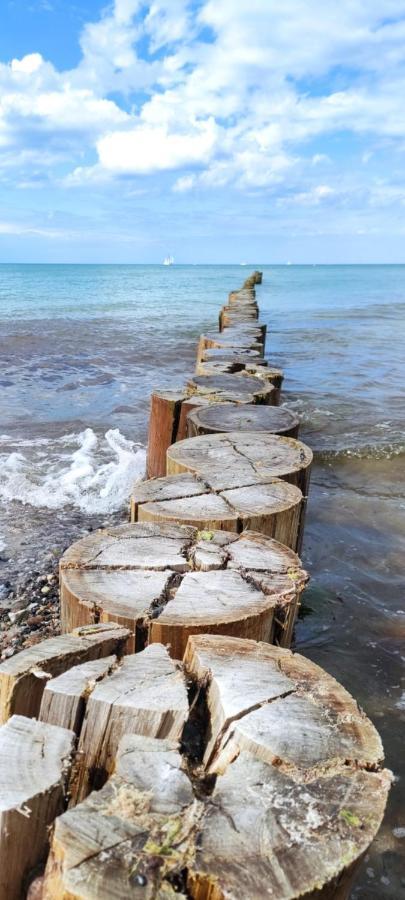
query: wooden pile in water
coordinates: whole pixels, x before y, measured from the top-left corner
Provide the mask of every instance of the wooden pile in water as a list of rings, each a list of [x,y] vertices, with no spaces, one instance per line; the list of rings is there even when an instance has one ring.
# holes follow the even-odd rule
[[[115,527],[94,533],[74,544],[61,559],[61,609],[62,627],[67,631],[84,624],[114,622],[129,629],[133,634],[130,650],[139,651],[148,644],[158,642],[168,645],[172,656],[182,658],[190,634],[201,633],[231,634],[289,646],[302,591],[308,578],[296,554],[285,546],[263,535],[247,531],[240,535],[223,531],[203,531],[178,525],[158,525],[142,523]]]
[[[260,898],[270,891],[280,900],[305,895],[321,897],[346,896],[355,865],[380,827],[391,776],[382,766],[382,747],[377,732],[346,691],[317,666],[297,654],[259,642],[223,636],[190,636],[183,664],[174,662],[160,643],[91,672],[82,664],[47,682],[47,690],[56,700],[49,724],[49,703],[43,704],[39,721],[15,715],[0,730],[3,823],[7,826],[0,853],[9,853],[13,867],[1,884],[1,898],[19,898],[30,873],[45,856],[49,825],[56,815],[44,877],[36,885],[43,900],[104,900],[111,898],[226,898]],[[65,710],[74,696],[84,704],[83,716],[67,730]]]
[[[288,649],[307,576],[295,551],[301,548],[312,453],[298,438],[299,421],[291,411],[278,406],[283,374],[264,360],[266,326],[260,322],[255,290],[263,275],[255,271],[238,291],[232,291],[219,316],[219,331],[200,336],[195,373],[179,391],[157,391],[152,394],[146,481],[135,486],[131,502],[131,524],[100,530],[73,544],[62,557],[60,569],[62,635],[23,651],[0,665],[0,900],[142,900],[242,900],[270,896],[278,900],[347,898],[355,869],[381,824],[391,778],[383,765],[383,751],[378,733],[347,692],[319,667]]]

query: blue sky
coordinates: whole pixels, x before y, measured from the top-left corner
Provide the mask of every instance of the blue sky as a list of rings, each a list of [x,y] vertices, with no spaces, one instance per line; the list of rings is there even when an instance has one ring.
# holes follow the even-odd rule
[[[405,0],[341,0],[337,5],[320,0],[154,0],[117,0],[109,5],[91,0],[75,3],[59,0],[2,0],[0,16],[0,262],[158,262],[170,252],[178,262],[405,262]]]

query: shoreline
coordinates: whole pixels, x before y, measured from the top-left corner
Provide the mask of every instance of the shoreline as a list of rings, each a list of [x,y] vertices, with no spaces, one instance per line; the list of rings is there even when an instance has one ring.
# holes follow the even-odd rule
[[[352,660],[356,661],[355,649],[356,635],[350,635],[350,627],[346,621],[344,625],[344,637],[342,632],[336,631],[336,620],[340,626],[342,618],[342,609],[349,620],[352,613],[351,605],[352,601],[348,595],[352,581],[356,586],[356,573],[351,571],[349,563],[351,559],[343,560],[341,577],[333,568],[328,581],[328,575],[325,571],[320,549],[323,538],[322,523],[326,521],[330,531],[329,539],[332,541],[330,558],[335,562],[334,557],[336,550],[333,546],[333,530],[337,536],[337,541],[343,544],[341,531],[339,536],[339,530],[341,526],[341,514],[336,523],[332,522],[329,510],[327,519],[325,519],[325,511],[322,512],[323,503],[322,494],[322,484],[319,490],[320,497],[315,500],[311,496],[310,509],[313,505],[315,519],[310,515],[307,527],[307,537],[308,535],[308,524],[313,527],[316,540],[314,545],[304,551],[304,558],[309,557],[311,570],[313,570],[313,557],[319,556],[319,562],[314,572],[313,577],[314,596],[316,597],[317,585],[314,581],[319,582],[324,585],[323,590],[330,606],[334,608],[330,612],[330,618],[335,620],[335,631],[334,640],[331,640],[330,631],[330,625],[325,633],[326,637],[323,643],[305,646],[305,631],[310,623],[310,618],[304,619],[299,626],[299,631],[304,634],[303,642],[299,639],[297,649],[312,657],[316,656],[325,668],[333,669],[337,678],[344,683],[354,694],[360,698],[362,703],[374,718],[375,712],[371,707],[371,699],[366,683],[362,683],[361,679],[366,672],[356,671],[356,667],[350,668],[349,661],[351,652]],[[362,878],[362,884],[354,888],[353,897],[361,897],[365,900],[370,897],[391,896],[400,897],[401,886],[399,881],[395,882],[399,888],[395,888],[383,881],[377,883],[365,873]],[[379,852],[379,856],[389,853],[393,854],[397,839],[389,842],[387,832],[384,828],[384,840],[379,843],[383,845]],[[360,535],[360,526],[370,529],[370,524],[365,516],[358,522],[359,528],[358,536],[354,540],[359,541],[359,550],[361,550]],[[383,862],[376,865],[377,872],[380,865],[381,878],[387,879],[386,868],[387,864],[390,872],[391,865],[389,862]],[[339,475],[338,484],[342,484],[340,461],[338,465],[333,465],[329,468],[335,475]],[[322,633],[322,621],[325,622],[325,610],[318,627],[315,628],[315,639],[319,641],[316,635],[319,631],[319,638]],[[378,696],[381,708],[378,714],[381,718],[384,707],[383,691],[379,691]],[[365,575],[364,561],[360,559],[360,572],[362,581]],[[361,616],[362,610],[359,606],[356,625],[361,629]],[[396,685],[398,678],[391,675],[387,684]],[[401,826],[401,818],[395,820],[394,827],[400,830]],[[375,621],[381,622],[380,609],[374,616]],[[315,471],[322,475],[322,466],[315,465]],[[376,640],[381,625],[373,625],[376,631]],[[370,592],[370,587],[362,585],[361,590]],[[394,785],[393,792],[396,796],[400,788]],[[347,541],[346,554],[350,549],[350,537]],[[343,603],[336,597],[339,593],[344,598]],[[348,650],[346,643],[349,639],[353,641]],[[359,597],[361,597],[360,583],[357,575],[357,582],[359,586]],[[393,757],[396,764],[400,759],[399,755]],[[314,605],[319,614],[320,610],[319,603]],[[346,654],[346,665],[342,658],[342,654]],[[393,804],[395,816],[397,813],[397,806]],[[337,656],[334,651],[336,642],[338,651]],[[390,740],[393,736],[389,729],[388,734]],[[352,460],[348,460],[348,466],[352,467]],[[377,464],[371,461],[370,469]],[[389,892],[393,890],[397,890],[396,895]],[[355,599],[355,608],[359,601]],[[366,607],[364,602],[363,607],[365,613]],[[329,600],[332,595],[333,601]],[[360,644],[362,637],[360,633]],[[347,471],[345,466],[345,476]]]

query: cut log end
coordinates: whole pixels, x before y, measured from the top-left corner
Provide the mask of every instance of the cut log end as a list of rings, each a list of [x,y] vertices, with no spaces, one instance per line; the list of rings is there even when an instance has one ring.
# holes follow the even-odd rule
[[[74,735],[71,731],[15,715],[0,730],[0,900],[18,900],[25,895],[30,872],[46,859],[49,840],[49,828],[55,819],[64,809],[67,782],[74,745]]]
[[[301,594],[307,578],[295,553],[276,541],[255,532],[245,532],[239,536],[234,532],[203,530],[178,526],[139,523],[131,526],[121,526],[93,534],[73,545],[61,561],[61,602],[64,620],[73,627],[76,621],[82,619],[84,606],[90,621],[99,618],[125,622],[137,639],[133,649],[157,642],[169,645],[172,656],[182,658],[189,634],[207,631],[273,641],[287,647],[290,643]],[[49,683],[41,707],[41,719],[46,713],[50,722],[51,712],[62,700],[56,693],[60,684],[63,690],[66,715],[80,714],[80,699],[86,691],[87,683],[96,677],[96,668],[88,663],[75,673],[75,681],[70,684],[68,675]],[[297,489],[278,481],[271,490],[281,489],[281,496]],[[111,666],[111,661],[104,660],[105,669]],[[104,668],[99,660],[100,672]]]
[[[57,820],[44,880],[44,900],[107,900],[126,896],[174,899],[175,894],[195,900],[239,900],[240,896],[257,900],[269,894],[280,900],[293,900],[302,896],[347,898],[355,868],[377,831],[383,814],[392,776],[381,768],[382,749],[378,734],[350,695],[319,667],[300,656],[254,641],[203,635],[189,639],[183,670],[193,696],[182,741],[136,733],[125,735],[116,751],[114,772],[104,786]]]
[[[227,404],[219,404],[200,409],[196,409],[188,414],[188,437],[196,437],[200,435],[230,432],[266,432],[294,438],[298,437],[300,423],[298,417],[287,409],[283,407],[264,406],[260,405],[245,407],[240,407]]]

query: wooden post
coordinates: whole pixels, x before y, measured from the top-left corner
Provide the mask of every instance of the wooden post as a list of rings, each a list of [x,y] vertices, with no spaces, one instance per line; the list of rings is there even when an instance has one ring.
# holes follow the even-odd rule
[[[296,550],[300,539],[301,510],[303,499],[301,491],[296,486],[276,478],[249,478],[247,485],[242,478],[240,485],[228,490],[215,490],[194,475],[187,473],[156,479],[136,485],[131,500],[131,520],[135,522],[172,523],[188,524],[203,530],[222,530],[240,533],[247,528],[267,535]]]
[[[115,772],[103,787],[57,820],[44,880],[43,900],[98,900],[142,895],[170,900],[179,895],[195,900],[257,899],[271,894],[279,900],[298,900],[299,896],[347,899],[354,871],[374,837],[382,820],[392,774],[382,768],[383,752],[378,733],[350,695],[322,669],[297,654],[254,641],[205,634],[190,639],[183,664],[191,701],[180,748],[176,742],[134,734],[123,737],[116,753]]]
[[[188,394],[184,390],[164,390],[154,391],[151,396],[149,423],[147,457],[146,471],[148,477],[165,474],[166,448],[177,440],[177,433],[182,403]]]
[[[118,664],[118,658],[113,655],[74,666],[58,676],[50,679],[46,685],[42,698],[38,719],[49,724],[57,724],[74,732],[79,735],[84,717],[87,701],[96,684],[104,678],[107,674],[111,674]]]
[[[123,900],[127,898],[151,900],[180,900],[186,896],[179,886],[182,880],[179,870],[194,848],[194,828],[205,807],[194,798],[191,782],[183,768],[183,760],[176,741],[127,734],[121,741],[114,774],[101,790],[93,792],[85,801],[56,820],[52,849],[45,875],[42,900]]]
[[[138,654],[125,657],[117,670],[96,685],[89,698],[78,745],[79,763],[75,781],[71,785],[72,800],[73,804],[86,796],[93,787],[100,787],[114,769],[119,742],[127,732],[179,741],[188,715],[188,703],[186,687],[182,673],[161,644],[154,644]]]
[[[242,329],[233,327],[219,333],[208,333],[201,335],[197,352],[197,365],[201,362],[206,350],[212,348],[218,348],[226,351],[230,349],[235,349],[240,353],[251,350],[258,352],[260,356],[264,356],[264,346],[259,334],[256,332],[248,332],[246,326]]]
[[[223,434],[210,434],[184,440],[173,445],[167,450],[167,475],[175,475],[185,472],[194,473],[210,487],[217,491],[252,484],[263,483],[275,477],[282,478],[299,487],[305,496],[307,496],[313,454],[309,447],[297,440],[269,433],[241,432],[236,431]]]
[[[71,547],[61,561],[61,602],[64,618],[72,623],[81,616],[80,605],[85,604],[90,616],[122,622],[124,617],[128,628],[138,636],[134,649],[140,649],[149,643],[169,644],[172,657],[182,658],[189,634],[209,632],[253,637],[289,646],[302,591],[308,578],[295,554],[285,546],[258,533],[245,531],[239,536],[233,532],[213,531],[199,533],[196,528],[150,524],[135,524],[131,526],[120,526],[88,536]],[[77,705],[88,689],[89,674],[95,684],[94,673],[88,664],[71,671],[73,682],[65,675],[48,683],[41,706],[41,719],[45,706],[49,709],[51,697],[55,697],[56,711],[60,701],[68,708],[72,692]],[[56,721],[47,714],[47,721]]]
[[[194,410],[188,414],[188,437],[194,437],[205,434],[211,434],[229,432],[266,432],[294,438],[298,438],[299,428],[299,420],[297,416],[284,407],[265,406],[261,405],[239,406],[228,404],[218,404]]]
[[[256,403],[271,403],[276,395],[276,390],[269,379],[260,377],[261,368],[249,375],[242,371],[233,375],[214,374],[205,376],[192,376],[183,391],[157,391],[152,394],[147,459],[147,478],[158,477],[166,474],[166,452],[169,445],[187,436],[187,414],[196,407],[213,402]]]
[[[74,745],[74,734],[70,731],[20,716],[14,715],[0,729],[0,900],[20,900],[25,896],[31,870],[46,859],[49,842],[49,828],[55,819],[65,808],[66,787]]]
[[[113,654],[122,655],[127,651],[130,632],[112,622],[110,625],[96,624],[76,629],[73,633],[51,638],[24,650],[0,664],[0,722],[4,723],[13,713],[36,718],[40,709],[43,694],[48,678],[58,675],[77,664]]]

